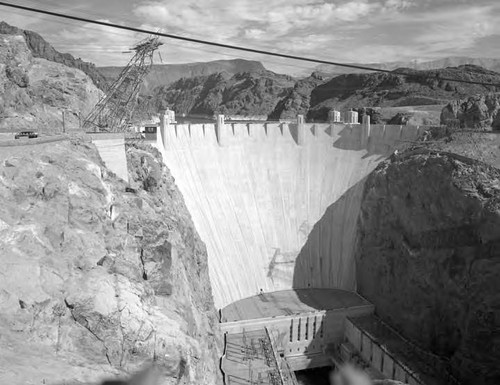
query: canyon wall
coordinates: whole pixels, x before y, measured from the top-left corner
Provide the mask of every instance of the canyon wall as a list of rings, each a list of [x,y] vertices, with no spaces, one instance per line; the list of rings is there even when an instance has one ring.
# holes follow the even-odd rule
[[[221,343],[208,274],[206,249],[197,234],[183,200],[171,176],[151,147],[129,147],[127,153],[130,185],[119,179],[104,166],[94,146],[86,141],[66,141],[54,143],[2,148],[0,152],[0,259],[2,266],[0,277],[0,383],[95,383],[99,380],[133,371],[154,359],[160,366],[164,376],[162,384],[217,384],[221,381],[218,365]]]
[[[437,355],[448,365],[453,374],[468,384],[499,384],[500,339],[498,333],[500,301],[498,279],[500,272],[500,171],[483,163],[450,153],[426,151],[403,155],[380,165],[367,180],[360,214],[357,256],[357,283],[359,293],[375,305],[377,314],[420,347]]]

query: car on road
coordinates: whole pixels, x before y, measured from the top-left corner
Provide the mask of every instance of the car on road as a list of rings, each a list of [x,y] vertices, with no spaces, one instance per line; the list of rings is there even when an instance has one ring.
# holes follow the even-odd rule
[[[19,139],[24,137],[29,138],[36,138],[38,137],[38,133],[34,131],[23,131],[15,134],[15,139]]]

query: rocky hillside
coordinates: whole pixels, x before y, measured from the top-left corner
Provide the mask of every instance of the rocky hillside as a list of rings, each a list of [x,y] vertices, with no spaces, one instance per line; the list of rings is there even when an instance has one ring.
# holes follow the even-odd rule
[[[240,59],[234,59],[232,60],[221,60],[206,62],[178,64],[158,64],[153,66],[150,72],[145,79],[142,89],[143,94],[151,94],[154,88],[161,86],[167,86],[182,78],[189,78],[203,76],[208,76],[216,73],[225,72],[232,74],[247,72],[258,72],[265,71],[264,66],[259,62]],[[112,81],[118,77],[123,67],[99,67],[99,71],[108,81]]]
[[[266,117],[274,111],[279,101],[287,96],[293,88],[295,83],[294,79],[285,75],[279,75],[269,71],[247,72],[233,75],[228,73],[218,73],[207,76],[181,79],[169,86],[155,88],[154,93],[155,108],[159,109],[168,107],[175,110],[177,114],[198,114],[211,116],[215,113],[222,113],[228,115],[262,116]]]
[[[475,94],[496,91],[495,87],[484,86],[443,80],[441,78],[495,83],[500,85],[500,74],[475,66],[462,66],[458,67],[427,71],[416,71],[408,69],[398,69],[414,76],[404,76],[386,73],[354,74],[343,75],[336,77],[314,89],[311,94],[311,108],[308,114],[309,119],[326,119],[329,110],[333,108],[343,109],[367,106],[380,106],[378,107],[446,104],[452,100],[466,97]]]
[[[309,77],[297,81],[292,89],[288,93],[287,95],[278,102],[274,110],[270,115],[269,118],[273,120],[277,120],[281,119],[288,120],[292,120],[296,119],[297,115],[300,114],[306,115],[311,106],[310,101],[312,91],[318,86],[325,82],[327,79],[317,73],[313,73]]]
[[[488,130],[500,130],[500,94],[482,94],[472,96],[466,99],[453,101],[444,108],[441,114],[441,124],[451,124],[455,123],[462,128],[472,128]]]
[[[100,98],[101,92],[87,75],[78,69],[52,61],[36,57],[27,42],[26,36],[15,34],[0,34],[0,130],[11,130],[34,129],[45,133],[62,131],[62,111],[66,110],[66,125],[68,129],[78,129],[79,125],[78,113],[85,117]]]
[[[377,313],[417,345],[439,356],[464,383],[483,385],[499,384],[500,340],[498,336],[498,312],[500,300],[498,278],[500,271],[500,171],[486,164],[458,155],[436,151],[421,150],[406,152],[380,165],[369,177],[366,183],[359,224],[359,241],[357,255],[357,271],[358,291],[376,306]]]
[[[104,91],[106,84],[106,80],[93,63],[86,62],[80,59],[74,58],[71,54],[65,53],[61,53],[56,50],[38,34],[32,31],[24,30],[11,26],[4,22],[0,22],[0,34],[11,35],[16,35],[23,36],[30,51],[33,57],[40,58],[80,70],[89,76],[97,87]]]
[[[477,66],[462,66],[458,67],[427,71],[416,71],[408,69],[398,69],[412,75],[408,76],[389,73],[349,74],[336,77],[332,79],[323,77],[317,72],[308,77],[300,80],[268,71],[240,73],[234,75],[226,73],[218,73],[207,76],[181,79],[169,86],[157,87],[149,99],[156,102],[150,109],[170,107],[178,113],[211,115],[216,112],[234,115],[266,116],[270,119],[294,119],[299,114],[306,114],[309,120],[326,121],[330,109],[344,110],[353,109],[361,110],[365,107],[389,107],[435,105],[444,105],[456,99],[467,97],[473,94],[496,91],[496,87],[455,82],[451,80],[461,80],[485,82],[500,84],[500,74]],[[395,121],[412,122],[412,116],[394,116]]]
[[[0,383],[64,384],[88,384],[109,376],[135,370],[147,361],[157,360],[165,377],[162,384],[219,384],[218,363],[220,342],[208,275],[206,251],[195,230],[182,198],[168,170],[147,148],[128,148],[127,153],[131,183],[129,187],[106,170],[93,146],[84,142],[76,143],[61,142],[57,144],[9,148],[4,147],[0,153],[0,251],[2,269],[0,273]]]

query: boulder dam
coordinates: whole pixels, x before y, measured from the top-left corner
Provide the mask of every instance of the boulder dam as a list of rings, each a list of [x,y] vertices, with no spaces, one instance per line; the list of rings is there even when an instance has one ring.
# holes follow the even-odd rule
[[[415,126],[371,125],[368,116],[362,124],[320,123],[305,123],[301,115],[292,123],[227,123],[220,114],[216,123],[196,124],[174,124],[164,115],[157,133],[145,136],[161,153],[183,195],[196,228],[207,247],[209,272],[215,304],[219,312],[221,329],[225,334],[225,351],[221,366],[227,384],[238,383],[244,377],[244,383],[274,383],[272,378],[281,378],[281,383],[291,383],[294,371],[331,364],[332,357],[360,353],[370,365],[375,359],[375,371],[382,377],[398,379],[410,383],[422,383],[416,374],[398,359],[383,349],[350,317],[371,316],[375,307],[356,293],[355,250],[356,226],[366,177],[382,161],[388,158],[401,143],[415,141],[425,128]]]
[[[208,250],[209,269],[216,308],[222,309],[242,299],[259,294],[291,289],[320,288],[326,289],[337,288],[354,291],[356,287],[353,254],[356,221],[365,177],[383,160],[393,152],[396,144],[417,139],[420,127],[408,126],[358,124],[254,123],[220,123],[216,124],[164,124],[160,129],[157,144],[183,195],[197,229]]]

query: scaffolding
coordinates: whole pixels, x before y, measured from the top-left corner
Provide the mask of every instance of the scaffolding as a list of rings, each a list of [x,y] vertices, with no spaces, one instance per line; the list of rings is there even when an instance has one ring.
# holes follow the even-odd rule
[[[149,72],[153,64],[153,56],[155,52],[162,44],[157,37],[151,36],[140,42],[131,49],[135,54],[117,78],[110,86],[108,90],[85,119],[83,124],[83,128],[88,131],[120,132],[127,131],[127,126],[131,119],[137,104],[138,95],[142,84],[145,77]]]

